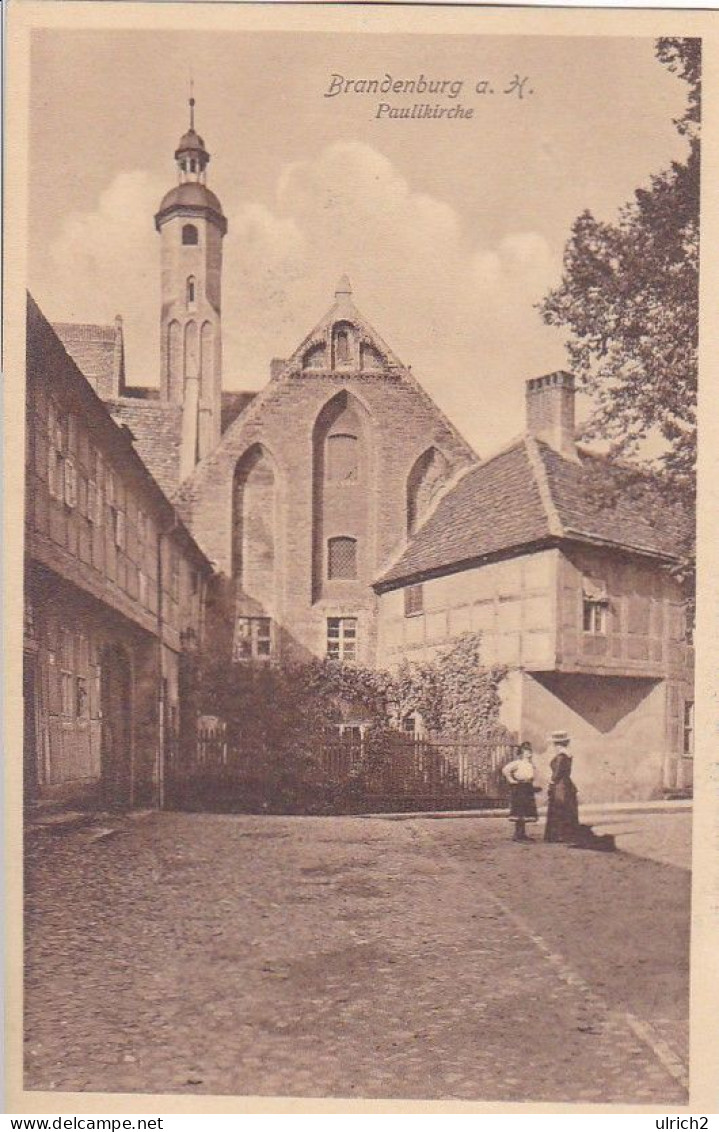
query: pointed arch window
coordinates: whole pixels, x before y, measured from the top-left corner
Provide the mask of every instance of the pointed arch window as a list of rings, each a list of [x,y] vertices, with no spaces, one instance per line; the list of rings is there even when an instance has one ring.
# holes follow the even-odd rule
[[[357,539],[342,536],[330,538],[328,542],[328,578],[336,580],[351,580],[357,578]]]
[[[196,301],[196,284],[195,277],[191,275],[187,278],[186,287],[186,302],[188,306],[193,306]]]
[[[193,246],[198,245],[199,240],[198,235],[198,230],[196,226],[192,224],[184,224],[182,230],[182,244],[188,246]]]
[[[430,447],[416,461],[410,473],[407,484],[406,510],[407,514],[407,533],[411,536],[423,521],[449,476],[449,463],[445,456],[436,448]]]

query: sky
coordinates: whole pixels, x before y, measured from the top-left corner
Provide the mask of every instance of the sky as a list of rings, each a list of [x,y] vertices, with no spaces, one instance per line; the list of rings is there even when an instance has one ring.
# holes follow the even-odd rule
[[[686,86],[656,60],[651,39],[252,32],[74,31],[40,29],[33,33],[31,82],[29,288],[52,321],[110,322],[118,312],[124,319],[128,381],[148,385],[159,384],[160,298],[159,239],[152,220],[163,194],[177,182],[173,152],[188,123],[188,78],[193,74],[197,126],[211,154],[207,184],[218,194],[229,222],[223,266],[223,384],[226,389],[259,389],[266,383],[271,358],[289,356],[332,303],[337,279],[348,272],[358,308],[482,455],[487,455],[524,429],[524,380],[566,366],[563,331],[544,326],[535,306],[561,276],[562,253],[573,221],[585,208],[609,220],[651,176],[686,153],[673,121],[685,108]],[[463,81],[457,97],[349,92],[327,98],[333,74],[350,80],[385,79]],[[398,107],[421,102],[474,109],[472,118],[415,120],[376,118],[379,101]],[[496,92],[491,96],[474,93],[483,80]]]

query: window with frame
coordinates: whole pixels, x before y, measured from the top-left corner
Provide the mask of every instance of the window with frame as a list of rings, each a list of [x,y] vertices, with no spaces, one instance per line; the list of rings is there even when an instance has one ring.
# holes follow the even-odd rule
[[[233,655],[234,661],[269,660],[273,656],[272,622],[269,617],[239,617],[236,622]]]
[[[357,578],[357,540],[350,537],[341,536],[328,539],[328,553],[327,568],[328,580],[352,580]]]
[[[684,757],[693,757],[694,751],[694,701],[685,701],[683,711],[683,729],[682,750]]]
[[[414,616],[423,613],[423,585],[420,583],[405,588],[404,593],[404,609],[405,617]]]
[[[608,612],[609,603],[604,583],[585,578],[583,583],[582,608],[583,631],[588,634],[595,635],[603,635],[607,634]]]
[[[89,708],[88,687],[87,678],[83,675],[77,675],[75,678],[75,715],[80,721],[89,717]]]
[[[66,502],[68,490],[72,493],[72,484],[71,479],[66,470],[66,460],[68,456],[68,419],[51,400],[48,406],[48,488],[50,496],[61,502]]]
[[[73,457],[68,455],[64,461],[64,501],[66,506],[73,509],[77,506],[77,471]]]
[[[353,617],[333,617],[327,619],[327,655],[329,659],[344,661],[355,661],[357,657],[358,629],[358,619]]]
[[[171,595],[175,601],[179,601],[180,593],[180,556],[175,547],[171,547]]]
[[[125,549],[126,530],[125,525],[125,513],[113,504],[110,509],[112,518],[112,525],[114,542],[116,547],[121,550]]]
[[[145,547],[147,527],[146,526],[146,516],[143,510],[138,508],[137,515],[136,535],[138,550],[138,557],[141,557]]]
[[[63,718],[70,720],[74,718],[76,705],[76,693],[74,673],[74,645],[72,632],[64,628],[61,632],[60,665],[61,711]]]

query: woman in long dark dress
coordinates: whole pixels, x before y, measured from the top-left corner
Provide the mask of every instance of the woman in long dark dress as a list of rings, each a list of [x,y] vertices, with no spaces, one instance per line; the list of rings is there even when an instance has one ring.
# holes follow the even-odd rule
[[[550,763],[551,773],[551,780],[548,787],[548,802],[544,840],[550,842],[575,843],[580,835],[580,827],[578,811],[577,789],[571,777],[572,759],[567,750],[571,739],[566,732],[555,732],[550,736],[555,748],[555,754]]]
[[[502,772],[510,787],[510,810],[509,819],[514,825],[513,839],[517,841],[530,841],[526,834],[526,824],[537,822],[538,816],[535,795],[538,789],[534,784],[535,769],[533,762],[533,751],[530,742],[523,742],[519,750],[519,757],[503,767]]]

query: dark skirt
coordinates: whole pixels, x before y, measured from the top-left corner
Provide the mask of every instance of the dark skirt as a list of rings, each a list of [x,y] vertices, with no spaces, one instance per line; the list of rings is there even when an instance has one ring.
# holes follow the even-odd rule
[[[523,820],[529,822],[536,822],[538,818],[534,786],[532,782],[510,784],[510,813],[508,818],[512,821]]]
[[[549,789],[546,823],[544,837],[545,841],[554,842],[574,843],[578,837],[580,829],[578,811],[577,791],[571,779],[565,779],[558,782]]]

